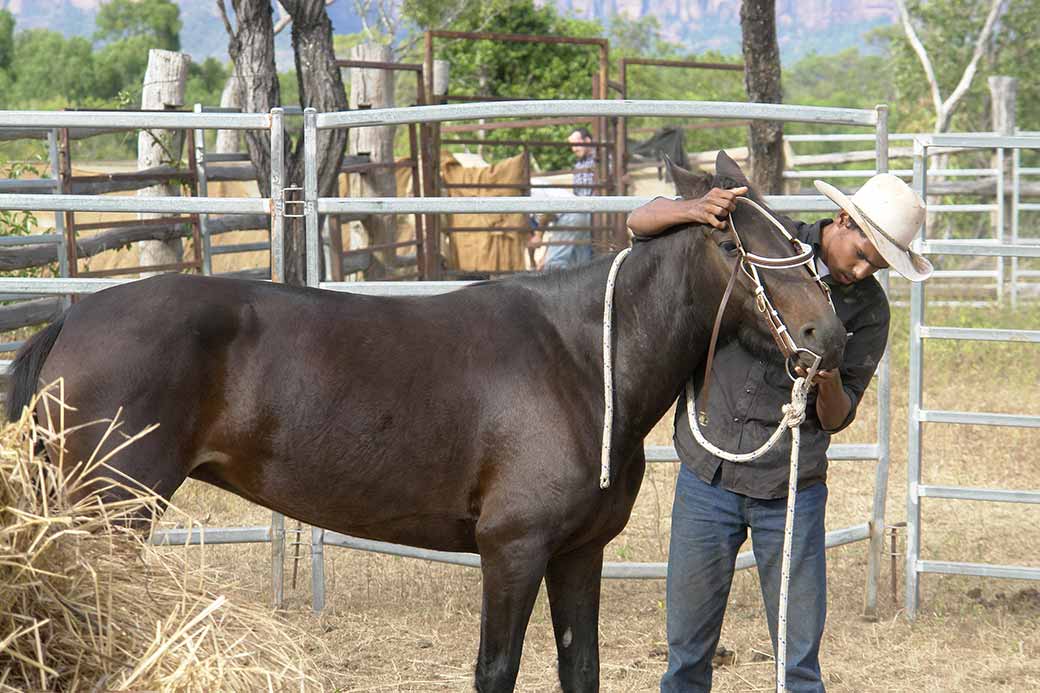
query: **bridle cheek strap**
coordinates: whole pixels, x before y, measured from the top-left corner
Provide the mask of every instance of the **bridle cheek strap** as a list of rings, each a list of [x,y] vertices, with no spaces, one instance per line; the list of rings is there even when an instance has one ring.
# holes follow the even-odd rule
[[[735,262],[717,312],[711,336],[706,363],[699,408],[699,415],[702,425],[707,425],[707,406],[710,390],[711,372],[715,350],[723,316],[741,266],[742,258],[738,258]]]

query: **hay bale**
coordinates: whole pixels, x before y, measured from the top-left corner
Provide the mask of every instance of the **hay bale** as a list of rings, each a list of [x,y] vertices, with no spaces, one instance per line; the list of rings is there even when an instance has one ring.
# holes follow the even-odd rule
[[[203,564],[203,552],[150,546],[145,535],[127,521],[159,506],[162,500],[144,491],[135,491],[129,500],[103,505],[92,495],[73,503],[80,475],[33,454],[34,444],[41,440],[60,440],[63,433],[39,427],[26,414],[19,423],[0,430],[0,691],[57,690],[251,691],[320,689],[321,684],[305,647],[316,643],[263,607],[224,594],[218,586],[233,582]],[[112,479],[107,482],[127,488],[124,480]]]

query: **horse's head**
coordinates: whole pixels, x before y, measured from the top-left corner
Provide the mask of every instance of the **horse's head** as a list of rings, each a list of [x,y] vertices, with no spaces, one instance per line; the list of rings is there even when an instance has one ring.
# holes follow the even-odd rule
[[[714,187],[729,188],[748,186],[747,200],[739,201],[724,230],[707,225],[695,225],[691,230],[704,236],[699,253],[700,273],[710,275],[710,281],[719,287],[718,296],[732,280],[733,286],[723,318],[720,335],[736,335],[748,351],[772,361],[783,357],[778,341],[785,344],[788,358],[807,368],[815,361],[814,354],[820,357],[819,369],[835,368],[840,364],[846,338],[844,328],[831,306],[827,291],[816,278],[813,258],[804,256],[807,248],[791,240],[774,222],[785,223],[766,208],[737,164],[722,151],[716,160],[716,174],[694,173],[668,162],[678,195],[685,199],[697,199]],[[775,264],[769,260],[789,259]]]

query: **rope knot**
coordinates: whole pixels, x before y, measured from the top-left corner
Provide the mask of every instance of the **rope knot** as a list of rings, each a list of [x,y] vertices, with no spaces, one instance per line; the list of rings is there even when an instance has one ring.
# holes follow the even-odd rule
[[[782,410],[786,427],[794,429],[801,425],[805,419],[805,412],[807,404],[808,385],[805,377],[799,377],[795,382],[792,389],[792,398],[790,403],[782,405]]]

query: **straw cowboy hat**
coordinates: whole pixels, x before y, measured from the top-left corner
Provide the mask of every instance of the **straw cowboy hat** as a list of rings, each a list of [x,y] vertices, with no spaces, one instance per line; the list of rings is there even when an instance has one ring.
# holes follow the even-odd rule
[[[925,205],[920,196],[898,177],[889,173],[882,173],[872,177],[850,198],[833,186],[821,180],[813,181],[816,188],[849,214],[893,269],[911,281],[923,281],[931,275],[933,268],[929,260],[911,250],[909,246],[925,219]]]

